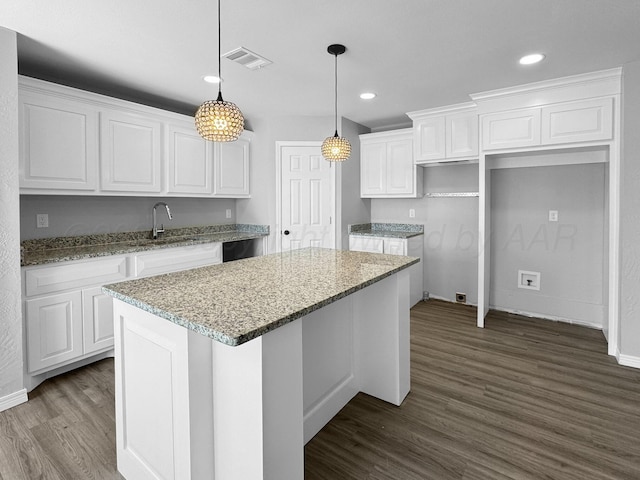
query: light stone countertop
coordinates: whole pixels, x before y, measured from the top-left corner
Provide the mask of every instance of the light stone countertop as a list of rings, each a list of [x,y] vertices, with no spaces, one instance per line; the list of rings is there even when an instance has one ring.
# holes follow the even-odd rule
[[[149,231],[47,238],[39,240],[28,240],[22,242],[21,266],[29,266],[116,255],[183,246],[220,242],[228,242],[261,238],[269,235],[269,227],[260,225],[246,225],[227,224],[199,227],[189,227],[170,230],[161,238],[156,240],[151,239]]]
[[[355,224],[347,226],[349,235],[360,236],[374,236],[379,237],[402,238],[404,239],[413,237],[424,234],[424,225],[418,224],[379,223],[369,223],[365,224]]]
[[[103,292],[127,303],[225,344],[237,346],[325,306],[397,272],[419,262],[419,258],[359,252],[314,248],[307,248],[277,254],[273,254],[104,286]]]

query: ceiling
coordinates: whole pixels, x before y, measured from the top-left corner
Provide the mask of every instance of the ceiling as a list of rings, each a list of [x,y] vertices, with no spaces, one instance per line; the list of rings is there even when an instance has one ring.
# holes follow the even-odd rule
[[[406,112],[469,101],[467,94],[615,67],[640,59],[640,0],[222,0],[222,53],[242,46],[274,62],[270,65],[253,71],[223,58],[222,69],[224,98],[237,104],[248,118],[280,116],[333,116],[334,58],[325,49],[331,43],[343,43],[348,49],[338,60],[340,115],[376,130],[410,123]],[[203,83],[202,76],[217,72],[217,17],[215,0],[106,0],[1,0],[0,5],[0,26],[18,31],[19,70],[24,74],[191,114],[203,100],[215,98],[218,86]],[[543,52],[547,57],[543,63],[526,67],[518,64],[519,57],[532,52]],[[379,95],[372,101],[360,100],[359,92],[372,91]]]

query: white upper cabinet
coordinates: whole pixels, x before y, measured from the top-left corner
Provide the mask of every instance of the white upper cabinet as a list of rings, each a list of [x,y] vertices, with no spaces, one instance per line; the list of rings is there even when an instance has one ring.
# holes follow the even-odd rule
[[[567,102],[537,107],[486,114],[482,116],[482,150],[515,149],[526,147],[601,141],[613,139],[613,98],[607,97],[571,102]]]
[[[445,137],[445,116],[436,116],[414,121],[414,133],[415,137],[414,148],[416,154],[414,158],[417,163],[428,161],[437,161],[446,158],[445,146],[446,142]]]
[[[128,196],[167,195],[176,196],[246,198],[250,196],[250,144],[254,134],[246,130],[237,142],[217,143],[205,141],[196,133],[193,117],[183,115],[21,76],[19,80],[20,126],[20,194],[50,194]]]
[[[168,185],[167,189],[168,193],[192,194],[211,194],[213,190],[212,186],[213,172],[213,158],[214,144],[203,139],[197,132],[193,122],[182,124],[168,124]]]
[[[540,108],[532,108],[519,110],[489,114],[482,117],[483,150],[507,148],[514,148],[540,145],[541,134],[540,123],[541,115]]]
[[[478,155],[478,115],[474,103],[464,103],[440,108],[407,113],[413,121],[414,149],[414,161],[418,164],[423,164],[476,159]]]
[[[361,151],[360,165],[361,169],[361,197],[400,198],[414,198],[422,196],[422,172],[418,172],[413,160],[413,129],[403,129],[394,131],[360,135]]]
[[[249,176],[250,160],[250,146],[252,133],[245,131],[238,140],[231,142],[224,142],[215,144],[214,163],[214,196],[221,197],[241,198],[250,196],[250,180]]]
[[[97,185],[98,143],[98,113],[96,109],[84,104],[30,91],[21,91],[19,98],[20,140],[19,180],[21,189],[62,189],[88,191],[94,191]]]
[[[552,144],[589,141],[608,140],[613,138],[613,98],[609,97],[555,105],[542,108],[541,123],[541,140],[543,144]]]
[[[161,140],[162,125],[160,121],[126,113],[114,111],[104,111],[100,113],[101,131],[101,189],[107,191],[160,193],[161,189]]]

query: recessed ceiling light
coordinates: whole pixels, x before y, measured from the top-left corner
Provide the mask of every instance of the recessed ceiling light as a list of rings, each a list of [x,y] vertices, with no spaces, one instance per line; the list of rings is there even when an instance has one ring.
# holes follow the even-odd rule
[[[207,75],[203,77],[203,80],[208,83],[216,84],[220,83],[220,79],[218,76],[212,75]]]
[[[361,93],[360,96],[361,99],[368,100],[372,99],[376,97],[376,94],[371,92],[364,92],[366,93]]]
[[[523,65],[529,65],[537,63],[541,61],[545,58],[545,54],[536,53],[524,56],[519,60],[519,63]]]

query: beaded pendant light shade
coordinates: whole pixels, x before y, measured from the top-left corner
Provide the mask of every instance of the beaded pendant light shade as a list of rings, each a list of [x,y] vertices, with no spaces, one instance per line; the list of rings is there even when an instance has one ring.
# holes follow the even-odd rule
[[[325,159],[329,161],[344,161],[349,158],[351,150],[351,145],[347,139],[339,136],[337,128],[337,107],[338,103],[337,99],[338,93],[337,87],[338,83],[337,76],[337,57],[346,51],[346,46],[338,44],[332,44],[327,49],[328,53],[335,56],[335,132],[334,136],[328,137],[324,140],[321,149],[322,154]]]
[[[222,80],[221,73],[221,41],[220,0],[218,0],[218,76],[220,80],[217,100],[206,100],[198,109],[195,115],[195,123],[198,133],[206,140],[217,142],[227,142],[237,140],[244,130],[244,118],[242,112],[234,103],[223,100],[221,89]]]

